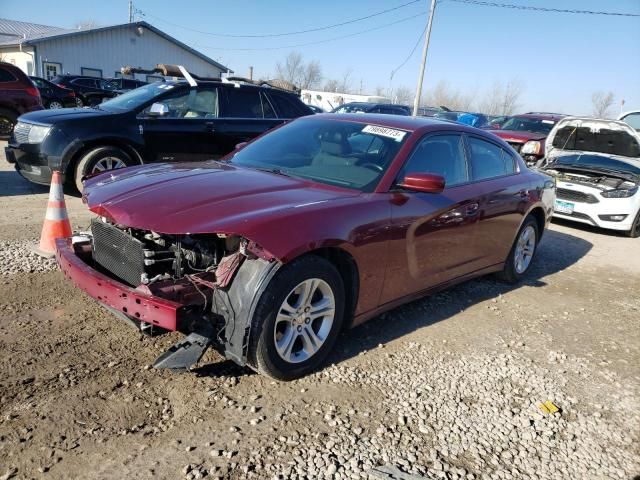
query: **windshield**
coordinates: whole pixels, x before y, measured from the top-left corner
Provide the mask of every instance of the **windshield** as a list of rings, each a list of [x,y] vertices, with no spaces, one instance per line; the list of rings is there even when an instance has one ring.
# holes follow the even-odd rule
[[[368,192],[373,191],[408,136],[408,132],[400,130],[361,123],[321,119],[316,117],[294,122],[277,129],[240,150],[231,157],[231,164],[312,180],[316,182]]]
[[[520,131],[524,131],[544,134],[548,134],[554,126],[555,121],[546,119],[537,119],[525,117],[513,117],[506,121],[501,127],[503,130]]]
[[[176,85],[162,82],[156,82],[127,92],[111,99],[100,104],[100,109],[123,111],[135,109],[141,106],[156,97],[161,95],[174,88]]]
[[[355,104],[345,104],[333,110],[332,113],[363,113],[369,110],[371,107],[367,105]]]
[[[626,162],[620,161],[607,156],[590,154],[577,154],[573,155],[563,155],[555,159],[548,166],[548,168],[571,167],[576,167],[585,169],[606,170],[633,174],[634,175],[640,175],[640,162],[635,166]]]

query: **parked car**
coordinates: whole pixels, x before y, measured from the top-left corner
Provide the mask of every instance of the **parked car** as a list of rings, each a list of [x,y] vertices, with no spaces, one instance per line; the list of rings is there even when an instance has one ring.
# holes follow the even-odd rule
[[[631,237],[640,237],[640,134],[625,122],[600,119],[573,117],[567,117],[558,122],[547,138],[547,156],[541,163],[542,170],[555,177],[557,184],[557,196],[554,209],[554,216],[560,218],[624,232]]]
[[[531,112],[529,113],[513,116],[502,125],[500,129],[490,129],[491,132],[509,143],[515,150],[521,154],[528,166],[533,166],[545,156],[545,140],[550,131],[559,120],[565,116],[561,114]]]
[[[183,81],[150,84],[128,92],[92,108],[37,112],[22,116],[6,149],[6,156],[22,176],[36,183],[49,184],[53,169],[63,172],[67,182],[82,190],[82,177],[98,172],[137,164],[164,161],[178,162],[219,158],[233,150],[236,144],[244,142],[289,119],[313,113],[295,94],[274,88],[221,82],[199,82],[195,88]]]
[[[411,115],[411,111],[409,107],[403,105],[361,102],[349,102],[335,108],[331,113],[371,113],[384,114],[407,115]]]
[[[80,107],[87,106],[94,106],[99,104],[122,93],[117,87],[105,79],[93,77],[70,75],[59,75],[52,78],[51,82],[61,87],[73,90],[76,95],[76,106]]]
[[[27,112],[42,109],[42,100],[38,90],[28,76],[22,72],[19,68],[9,63],[4,62],[0,62],[0,137],[5,137],[10,135],[19,116]]]
[[[126,91],[134,89],[149,84],[146,82],[141,80],[125,78],[119,77],[121,78],[110,78],[106,80],[113,85],[116,89],[122,91]]]
[[[434,117],[472,126],[478,128],[486,127],[489,123],[489,119],[486,115],[479,113],[452,111],[440,111],[435,113]]]
[[[617,119],[626,123],[636,130],[640,131],[640,110],[636,110],[634,111],[630,111],[622,113]]]
[[[489,115],[487,116],[489,123],[483,128],[496,129],[500,129],[505,122],[511,118],[510,116],[501,116]]]
[[[307,105],[313,112],[317,114],[320,113],[325,113],[325,111],[321,108],[317,106],[313,105]]]
[[[30,78],[39,90],[42,100],[43,107],[50,109],[69,108],[76,107],[76,96],[73,90],[61,87],[40,77],[30,76]]]
[[[101,174],[86,180],[83,198],[95,215],[89,236],[57,241],[57,259],[66,277],[121,317],[151,327],[179,331],[189,335],[157,360],[156,367],[183,368],[198,360],[210,344],[216,345],[227,358],[278,379],[293,379],[316,369],[330,352],[342,327],[357,325],[403,303],[448,286],[496,271],[509,283],[521,280],[530,268],[553,208],[554,184],[550,177],[526,168],[523,161],[509,145],[489,133],[466,126],[423,118],[382,115],[324,114],[296,119],[235,150],[221,161],[184,164],[169,163],[127,168],[116,174]]]

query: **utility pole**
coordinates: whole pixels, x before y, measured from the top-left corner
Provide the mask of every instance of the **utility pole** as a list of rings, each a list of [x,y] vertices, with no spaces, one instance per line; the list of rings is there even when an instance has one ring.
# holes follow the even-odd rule
[[[429,15],[428,23],[425,35],[425,41],[422,56],[422,60],[418,80],[418,84],[413,107],[413,116],[417,116],[422,90],[423,81],[426,64],[427,55],[431,31],[433,19],[437,2],[437,0],[431,0],[431,5]]]
[[[133,4],[133,0],[129,0],[128,5],[129,19],[129,23],[133,23],[134,19],[133,18],[134,13]]]

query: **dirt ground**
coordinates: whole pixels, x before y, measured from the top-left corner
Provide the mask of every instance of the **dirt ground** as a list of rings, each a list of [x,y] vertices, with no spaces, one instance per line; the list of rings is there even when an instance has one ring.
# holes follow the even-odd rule
[[[358,420],[364,436],[386,423],[397,410],[388,400],[388,391],[375,385],[377,370],[383,371],[415,344],[426,346],[419,360],[427,365],[451,355],[473,366],[474,359],[495,357],[506,353],[532,377],[553,378],[568,400],[559,407],[608,422],[626,436],[616,447],[626,458],[614,478],[632,478],[640,473],[640,240],[566,223],[554,222],[545,236],[528,281],[510,288],[490,278],[473,281],[398,309],[342,335],[327,370],[295,382],[277,383],[224,361],[216,353],[208,353],[195,372],[179,375],[148,368],[155,358],[178,338],[173,334],[149,339],[116,319],[54,272],[5,275],[0,283],[0,478],[185,478],[192,464],[213,478],[293,476],[300,461],[295,442],[332,433],[319,411],[369,412]],[[0,241],[27,242],[39,237],[48,190],[22,180],[0,154]],[[66,197],[73,228],[86,229],[90,217],[78,197]],[[354,376],[354,381],[334,381],[332,372]],[[343,478],[367,478],[367,474],[344,470]],[[481,478],[483,473],[469,465],[466,478]]]

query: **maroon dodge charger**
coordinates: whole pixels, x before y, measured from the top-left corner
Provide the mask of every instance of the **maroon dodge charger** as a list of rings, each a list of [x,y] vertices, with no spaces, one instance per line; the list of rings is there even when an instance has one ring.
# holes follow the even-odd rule
[[[474,128],[438,120],[384,115],[310,115],[291,122],[239,147],[221,161],[187,164],[153,164],[104,173],[86,180],[83,198],[95,215],[90,232],[57,242],[57,261],[67,277],[117,315],[146,332],[180,331],[187,335],[155,361],[158,368],[185,368],[198,361],[210,345],[220,350],[226,357],[277,379],[293,379],[316,369],[330,352],[342,327],[361,323],[399,305],[451,285],[496,271],[508,282],[517,282],[527,273],[552,212],[555,183],[547,176],[527,169],[519,155],[508,144],[491,134]]]

